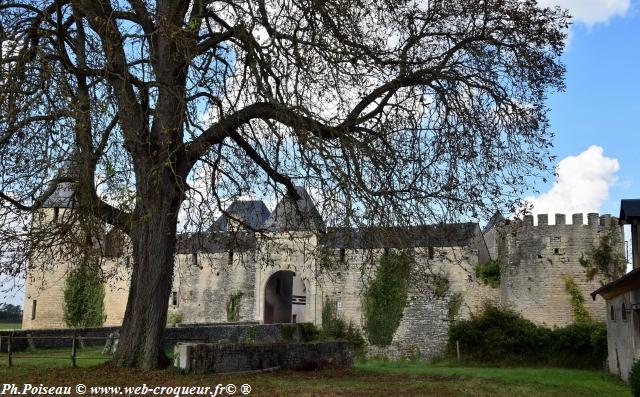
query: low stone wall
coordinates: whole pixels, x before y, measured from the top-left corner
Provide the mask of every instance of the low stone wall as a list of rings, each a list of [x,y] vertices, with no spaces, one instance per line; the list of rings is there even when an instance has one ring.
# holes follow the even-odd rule
[[[352,367],[354,360],[354,344],[344,341],[321,341],[304,343],[255,343],[209,344],[179,343],[175,348],[174,365],[186,372],[203,373],[222,373],[256,371],[270,369],[314,370],[327,367]]]
[[[189,342],[205,342],[210,343],[222,341],[227,342],[279,342],[285,340],[299,340],[301,333],[300,328],[308,325],[301,324],[257,324],[251,323],[245,324],[236,323],[232,324],[200,325],[165,328],[165,347],[170,348],[180,341]],[[50,348],[71,347],[72,336],[75,334],[79,339],[83,338],[84,345],[104,345],[109,335],[120,327],[102,327],[100,328],[59,329],[18,330],[14,331],[0,331],[0,351],[6,352],[9,335],[13,333],[12,351],[20,351],[30,346],[34,348]]]

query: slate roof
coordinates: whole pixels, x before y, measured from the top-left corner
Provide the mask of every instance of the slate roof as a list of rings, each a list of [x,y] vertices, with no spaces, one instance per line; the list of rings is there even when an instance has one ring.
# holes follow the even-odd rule
[[[42,206],[44,208],[52,208],[56,207],[63,208],[72,208],[75,203],[74,197],[75,193],[72,182],[64,182],[63,183],[59,183],[55,191],[44,202]],[[58,177],[65,176],[72,177],[76,173],[75,166],[70,159],[63,164],[58,172]],[[72,153],[71,157],[73,157]]]
[[[478,224],[474,223],[460,223],[456,224],[424,225],[408,227],[372,227],[359,229],[343,228],[331,228],[320,238],[319,243],[333,249],[339,248],[352,249],[397,248],[430,247],[463,246],[469,245],[475,246],[477,238],[480,232]]]
[[[640,199],[622,199],[621,202],[620,216],[619,219],[620,224],[630,224],[635,222],[633,221],[640,221]]]
[[[499,225],[504,223],[506,219],[504,217],[501,213],[496,211],[489,220],[489,221],[485,227],[483,228],[482,232],[485,233],[495,226]]]
[[[288,231],[311,230],[325,230],[325,224],[314,203],[311,197],[303,187],[295,187],[300,197],[296,202],[287,196],[283,197],[278,203],[276,207],[264,224],[264,228],[271,231]]]
[[[270,213],[265,204],[260,200],[236,200],[225,210],[232,218],[242,219],[251,229],[260,229],[263,225],[270,215]],[[222,215],[215,221],[213,230],[222,231],[228,230],[229,219],[226,215]]]
[[[257,240],[254,232],[242,231],[240,232],[214,232],[195,234],[182,234],[177,236],[176,252],[179,254],[190,254],[198,252],[216,253],[232,251],[240,252],[257,249]]]

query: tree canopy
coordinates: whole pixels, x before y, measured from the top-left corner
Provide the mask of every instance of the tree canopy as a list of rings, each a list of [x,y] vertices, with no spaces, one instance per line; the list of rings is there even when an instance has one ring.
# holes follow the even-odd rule
[[[182,230],[205,230],[228,198],[256,193],[285,194],[298,199],[297,184],[309,187],[332,225],[429,223],[463,216],[474,217],[513,205],[526,186],[527,178],[548,172],[550,138],[544,102],[549,91],[563,88],[564,67],[559,60],[565,41],[568,16],[563,10],[538,7],[535,0],[355,0],[231,0],[18,0],[0,3],[0,238],[4,273],[16,273],[29,262],[18,257],[74,243],[70,258],[92,255],[106,224],[130,236],[133,252],[131,291],[116,359],[117,364],[156,367],[162,360],[161,341],[169,294],[178,221]],[[73,211],[64,211],[61,220],[28,227],[33,211],[43,207],[62,185],[73,189]]]

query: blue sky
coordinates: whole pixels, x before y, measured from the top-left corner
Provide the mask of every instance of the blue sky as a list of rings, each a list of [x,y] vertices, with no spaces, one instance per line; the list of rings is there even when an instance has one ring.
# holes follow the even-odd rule
[[[640,198],[640,178],[635,175],[640,169],[640,156],[638,135],[640,110],[640,39],[640,0],[542,0],[546,3],[568,7],[571,13],[577,17],[571,29],[569,42],[563,58],[567,70],[565,91],[551,94],[548,104],[551,108],[550,118],[552,129],[556,134],[553,152],[561,166],[558,170],[561,179],[544,184],[537,183],[535,187],[543,194],[533,198],[534,212],[551,212],[551,208],[556,208],[556,212],[595,212],[618,214],[620,198]],[[593,144],[603,151],[594,148],[585,153]]]

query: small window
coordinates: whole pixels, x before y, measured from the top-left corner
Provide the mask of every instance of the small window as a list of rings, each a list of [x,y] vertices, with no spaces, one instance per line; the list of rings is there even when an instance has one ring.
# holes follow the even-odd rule
[[[58,222],[59,216],[59,207],[54,207],[54,211],[53,220],[54,222]]]
[[[32,307],[31,316],[31,320],[35,320],[36,318],[37,304],[37,300],[33,300]]]
[[[627,321],[627,311],[625,303],[623,301],[621,308],[621,317],[622,321]]]
[[[297,323],[297,316],[298,315],[294,314],[292,316],[292,323]]]
[[[614,305],[610,306],[610,320],[615,322],[615,310],[613,306]]]
[[[197,253],[193,253],[191,258],[192,264],[192,266],[197,267],[198,265],[198,255]]]
[[[173,291],[172,294],[172,304],[173,306],[177,306],[178,304],[178,295],[177,291]]]
[[[434,259],[435,255],[435,252],[434,247],[430,247],[432,246],[428,247],[428,259]]]
[[[228,264],[231,265],[233,264],[234,256],[234,251],[228,251]]]
[[[346,252],[344,248],[341,248],[339,252],[339,259],[341,263],[344,263],[345,261],[346,256]]]
[[[560,255],[560,248],[554,248],[554,255]]]

